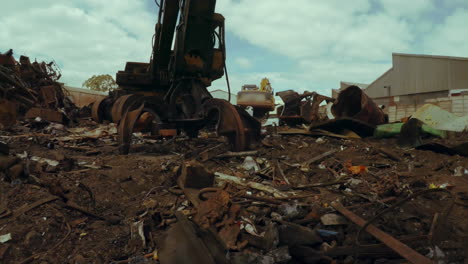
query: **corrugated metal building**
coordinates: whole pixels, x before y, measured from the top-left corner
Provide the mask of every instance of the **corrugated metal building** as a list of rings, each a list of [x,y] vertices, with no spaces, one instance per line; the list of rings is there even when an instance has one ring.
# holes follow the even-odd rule
[[[464,94],[464,90],[468,91],[468,58],[440,56],[419,55],[395,53],[392,56],[393,67],[388,70],[366,88],[365,93],[373,99],[377,104],[386,106],[390,121],[394,121],[410,115],[418,108],[426,103],[433,103],[447,110],[457,114],[468,114],[468,94]]]

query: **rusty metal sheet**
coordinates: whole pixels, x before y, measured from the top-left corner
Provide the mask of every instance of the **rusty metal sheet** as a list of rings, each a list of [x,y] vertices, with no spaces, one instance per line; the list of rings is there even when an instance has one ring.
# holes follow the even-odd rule
[[[350,86],[342,91],[341,91],[331,109],[333,114],[337,119],[342,118],[351,118],[362,121],[368,123],[372,125],[377,125],[382,124],[388,122],[388,118],[383,111],[383,110],[378,107],[373,100],[369,97],[357,86]]]
[[[17,106],[14,102],[4,99],[0,99],[0,124],[4,127],[8,127],[14,124],[15,124],[17,117]]]
[[[100,123],[103,121],[103,115],[104,117],[103,108],[103,103],[107,98],[108,97],[104,97],[97,100],[93,103],[92,110],[92,118],[95,122]]]
[[[33,107],[25,114],[25,118],[29,119],[33,119],[37,117],[39,117],[43,119],[51,122],[55,122],[59,123],[63,122],[63,117],[64,117],[62,113],[52,109],[43,108]]]
[[[198,211],[194,218],[194,222],[198,224],[201,228],[208,229],[211,225],[216,223],[223,218],[223,216],[227,213],[229,208],[228,204],[230,203],[230,197],[229,193],[223,190],[218,190],[220,191],[215,192],[211,198],[205,201],[201,202],[198,207]]]
[[[409,247],[405,244],[396,239],[390,235],[384,232],[373,225],[368,225],[365,231],[377,238],[380,241],[406,259],[410,262],[416,264],[431,264],[432,261]],[[366,223],[366,221],[347,209],[340,203],[335,202],[330,205],[347,218],[362,228]]]
[[[13,50],[11,49],[9,50],[3,54],[0,54],[0,65],[10,66],[14,66],[16,63],[16,62],[13,56]]]
[[[42,86],[39,88],[40,94],[42,101],[43,106],[47,107],[51,106],[53,107],[57,100],[56,87],[57,89],[57,87],[53,85],[50,85],[46,86]]]

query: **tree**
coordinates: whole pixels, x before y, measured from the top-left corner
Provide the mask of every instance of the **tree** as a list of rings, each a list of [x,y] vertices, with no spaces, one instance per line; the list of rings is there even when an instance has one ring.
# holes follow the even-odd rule
[[[112,76],[108,74],[103,74],[105,75],[94,75],[90,78],[84,82],[82,86],[95,91],[105,92],[113,90],[117,88],[118,86]]]

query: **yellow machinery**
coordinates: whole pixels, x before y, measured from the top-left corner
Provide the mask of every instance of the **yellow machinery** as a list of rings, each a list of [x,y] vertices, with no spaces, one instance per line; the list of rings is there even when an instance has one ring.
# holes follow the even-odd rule
[[[272,88],[268,78],[263,78],[260,84],[260,88],[256,85],[243,85],[241,91],[237,95],[237,105],[243,108],[252,107],[254,117],[258,118],[262,118],[266,116],[269,112],[275,109],[275,102]]]

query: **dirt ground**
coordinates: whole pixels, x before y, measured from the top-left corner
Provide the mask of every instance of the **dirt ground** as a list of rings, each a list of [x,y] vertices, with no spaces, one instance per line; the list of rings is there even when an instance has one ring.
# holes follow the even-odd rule
[[[412,149],[398,149],[395,139],[359,139],[353,140],[295,135],[267,135],[255,149],[259,152],[252,156],[259,170],[245,170],[244,157],[215,158],[199,162],[209,171],[222,173],[275,188],[279,192],[297,199],[276,197],[270,193],[231,183],[225,184],[224,189],[230,196],[230,204],[240,205],[240,213],[237,218],[242,227],[234,236],[233,246],[225,252],[234,263],[406,263],[403,259],[390,250],[380,254],[375,250],[360,253],[326,254],[332,249],[380,243],[364,231],[356,243],[359,227],[346,219],[346,223],[332,224],[325,222],[322,215],[340,215],[332,206],[332,202],[339,201],[350,210],[366,220],[399,201],[421,191],[442,187],[450,193],[430,191],[412,199],[374,221],[374,225],[396,238],[433,234],[432,239],[426,237],[407,244],[425,256],[429,256],[437,244],[439,263],[462,263],[467,261],[468,211],[468,158]],[[112,125],[100,126],[89,121],[74,130],[59,126],[23,124],[2,132],[0,140],[10,145],[9,157],[19,156],[26,172],[20,174],[4,171],[0,176],[0,236],[11,233],[11,239],[0,244],[0,263],[158,263],[157,257],[169,228],[177,222],[176,211],[191,218],[200,214],[180,189],[176,188],[178,171],[184,162],[200,158],[200,152],[223,143],[221,139],[204,137],[196,139],[178,138],[170,140],[139,139],[129,155],[118,155],[115,130]],[[254,244],[252,225],[260,233],[272,223],[276,226],[287,226],[292,223],[320,233],[321,237],[317,244],[290,244],[280,231],[278,243],[268,249]],[[430,138],[424,140],[452,145],[468,141],[468,134],[459,134],[445,140]],[[283,260],[266,261],[262,256],[285,245],[290,249],[283,254]],[[273,199],[274,203],[241,198],[240,192]],[[303,162],[331,150],[337,151],[304,167]],[[315,253],[319,258],[311,259]]]

